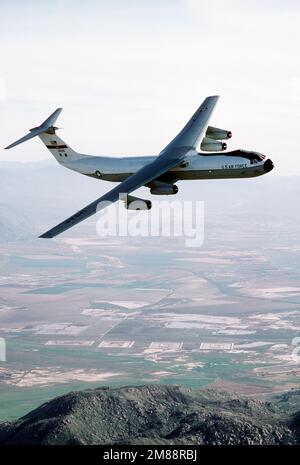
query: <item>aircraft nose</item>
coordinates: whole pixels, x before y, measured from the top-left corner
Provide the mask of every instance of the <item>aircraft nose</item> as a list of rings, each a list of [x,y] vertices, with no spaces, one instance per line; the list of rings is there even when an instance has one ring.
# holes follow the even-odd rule
[[[267,159],[264,163],[263,167],[266,173],[270,172],[274,167],[274,165],[271,159]]]

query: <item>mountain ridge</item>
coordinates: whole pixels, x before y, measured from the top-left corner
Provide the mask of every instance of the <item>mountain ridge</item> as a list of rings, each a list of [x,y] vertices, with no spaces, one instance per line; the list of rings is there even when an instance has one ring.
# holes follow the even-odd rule
[[[288,409],[288,400],[284,401],[286,406],[279,407],[278,402],[263,402],[219,391],[194,389],[178,386],[156,385],[145,385],[116,388],[103,387],[95,389],[69,393],[51,400],[16,421],[0,424],[0,444],[204,444],[220,445],[225,444],[300,444],[299,436],[300,418],[300,404],[297,411]]]

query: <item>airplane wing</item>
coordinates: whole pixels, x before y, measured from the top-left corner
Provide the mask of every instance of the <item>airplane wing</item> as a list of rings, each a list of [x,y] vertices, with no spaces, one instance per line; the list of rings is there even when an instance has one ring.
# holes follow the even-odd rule
[[[42,238],[52,238],[79,223],[107,206],[107,202],[116,202],[119,198],[120,194],[128,194],[152,181],[178,165],[182,162],[189,150],[196,147],[202,135],[208,124],[209,119],[218,100],[217,96],[207,97],[186,125],[181,131],[165,148],[154,161],[143,167],[114,188],[64,221],[40,236]]]
[[[204,131],[208,127],[208,122],[212,114],[216,104],[220,96],[211,96],[206,98],[184,127],[178,134],[165,148],[161,153],[162,153],[176,147],[187,147],[197,149],[201,139]]]

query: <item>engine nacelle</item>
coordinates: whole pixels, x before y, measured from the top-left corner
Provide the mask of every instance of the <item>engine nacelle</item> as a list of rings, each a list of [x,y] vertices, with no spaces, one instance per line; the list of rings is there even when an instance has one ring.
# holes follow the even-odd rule
[[[179,188],[175,185],[158,181],[154,181],[148,186],[150,187],[150,191],[152,195],[172,195],[177,194]]]
[[[206,133],[206,137],[207,137],[214,140],[223,140],[228,139],[232,137],[232,132],[227,130],[222,130],[224,129],[217,128],[210,126],[208,126]]]
[[[152,206],[152,202],[150,200],[146,200],[135,197],[134,196],[126,195],[122,200],[124,201],[125,207],[126,209],[131,210],[139,211],[140,210],[150,210]]]
[[[219,141],[206,137],[204,137],[202,141],[200,146],[201,150],[208,151],[208,152],[221,151],[226,150],[227,146],[228,145],[224,142]]]

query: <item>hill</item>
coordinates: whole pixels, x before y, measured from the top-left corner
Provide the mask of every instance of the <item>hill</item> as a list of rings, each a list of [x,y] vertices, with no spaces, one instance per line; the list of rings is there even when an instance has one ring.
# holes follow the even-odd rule
[[[280,398],[275,402],[262,402],[222,392],[192,389],[176,386],[154,385],[133,387],[111,388],[104,387],[96,389],[70,393],[53,399],[14,422],[2,424],[0,428],[0,444],[234,444],[299,444],[299,412],[283,409],[284,398]]]

